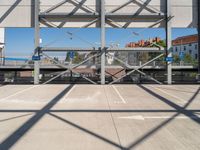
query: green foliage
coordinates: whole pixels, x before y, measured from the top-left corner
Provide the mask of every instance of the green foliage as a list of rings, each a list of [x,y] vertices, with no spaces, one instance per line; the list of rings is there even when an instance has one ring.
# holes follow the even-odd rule
[[[178,55],[173,55],[173,59],[175,63],[179,63],[180,61],[180,59]]]
[[[158,56],[158,53],[154,52],[150,52],[152,53],[149,53],[149,60],[150,60]],[[157,61],[164,61],[165,60],[165,56],[163,56],[159,58],[158,57]]]
[[[69,62],[70,60],[70,56],[69,52],[67,52],[65,61]]]
[[[82,60],[83,62],[83,58],[81,56],[78,52],[74,52],[74,58],[72,59],[72,63],[76,64],[81,62]],[[65,61],[69,62],[71,58],[70,59],[70,55],[69,51],[66,55],[66,57]]]
[[[162,40],[156,43],[156,44],[163,47],[166,47],[166,44],[164,40]]]
[[[150,52],[152,53],[149,53],[149,60],[150,60],[154,58],[159,55],[157,54],[159,53],[154,52]],[[166,44],[164,40],[162,40],[156,43],[156,44],[162,47],[166,47]],[[165,60],[165,56],[163,56],[159,58],[158,57],[157,61],[164,61]],[[157,47],[155,45],[152,47]]]
[[[193,60],[190,54],[185,54],[183,61],[186,63],[192,63],[193,61]]]
[[[112,64],[115,65],[120,65],[122,63],[118,62],[120,61],[114,60]]]
[[[187,53],[186,55],[185,53],[184,60],[183,58],[184,63],[192,64],[193,66],[197,66],[198,65],[198,61],[196,59],[192,58],[192,56],[191,55]]]
[[[73,61],[72,61],[74,64],[79,63],[83,60],[79,54],[78,52],[75,52]]]

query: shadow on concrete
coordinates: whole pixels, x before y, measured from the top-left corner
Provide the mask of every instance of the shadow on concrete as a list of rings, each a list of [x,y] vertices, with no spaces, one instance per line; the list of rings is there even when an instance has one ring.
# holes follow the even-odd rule
[[[4,13],[2,17],[0,17],[0,23],[2,23],[6,17],[10,16],[9,15],[16,7],[22,0],[16,0],[12,6],[11,4],[11,7]]]
[[[197,116],[192,112],[188,110],[185,109],[194,101],[194,100],[199,93],[200,92],[200,88],[198,88],[196,92],[193,95],[183,107],[180,106],[174,103],[173,101],[166,98],[162,96],[147,88],[142,85],[139,85],[139,87],[146,91],[146,92],[160,100],[166,104],[177,110],[178,112],[189,117],[194,121],[199,124],[200,124],[200,118]]]
[[[78,4],[75,3],[74,6],[76,7],[67,15],[71,16],[74,15],[78,10],[84,8],[83,6],[86,1],[87,0],[83,0]],[[63,21],[63,22],[59,24],[58,28],[62,28],[68,21]],[[86,9],[85,11],[88,13],[91,13]]]
[[[5,150],[9,149],[15,144],[34,126],[48,111],[63,97],[73,86],[74,85],[70,85],[65,89],[58,95],[53,99],[45,106],[40,110],[36,112],[36,114],[27,121],[20,127],[10,135],[4,140],[1,142],[0,146],[0,150]]]
[[[126,148],[121,146],[121,145],[106,138],[98,134],[91,131],[76,124],[67,120],[52,113],[50,113],[48,114],[63,122],[75,128],[79,129],[79,130],[91,135],[94,137],[95,137],[109,144],[110,144],[115,147],[121,149],[126,149]]]
[[[8,84],[0,84],[0,87],[6,86]]]
[[[120,110],[115,109],[111,110],[103,109],[58,109],[60,110],[54,109],[56,110],[50,110],[46,112],[51,113],[111,113],[109,112],[114,113],[165,113],[163,112],[170,113],[175,113],[182,112],[179,110],[174,110],[158,109],[150,109],[138,110],[140,109],[136,110],[132,110],[128,109],[126,110],[118,109]],[[41,110],[31,109],[26,109],[28,110],[24,109],[25,110],[19,109],[6,109],[4,110],[0,110],[0,113],[23,113],[28,112],[26,113],[30,112],[31,114],[31,112],[36,113]],[[186,111],[189,111],[193,113],[200,113],[200,109],[189,109]]]
[[[166,98],[143,86],[144,85],[139,85],[139,87],[143,89],[145,91],[159,100],[172,107],[172,109],[164,110],[126,110],[94,110],[96,109],[90,110],[79,110],[81,109],[75,110],[50,110],[67,92],[71,89],[72,85],[71,85],[63,91],[44,107],[40,110],[0,110],[0,113],[9,112],[35,112],[36,114],[26,122],[1,143],[0,149],[4,150],[5,149],[9,149],[19,140],[46,114],[48,114],[57,119],[81,131],[91,135],[96,138],[117,148],[118,149],[128,150],[136,148],[138,146],[157,132],[175,119],[181,114],[185,115],[193,121],[198,124],[200,123],[200,118],[194,113],[199,113],[200,111],[200,110],[194,110],[186,109],[195,99],[198,94],[199,94],[200,90],[200,87],[182,108],[181,106],[180,106],[174,103],[173,102],[173,101]],[[131,144],[126,147],[120,145],[120,144],[100,135],[78,125],[55,114],[53,113],[68,113],[66,112],[72,113],[89,113],[87,112],[96,113],[128,113],[126,112],[135,113],[133,112],[139,113],[148,112],[146,113],[164,112],[173,113],[172,117],[166,120],[165,120],[157,126],[150,130],[146,133],[140,137]]]
[[[143,142],[149,138],[158,131],[165,126],[175,119],[175,118],[181,114],[188,116],[191,119],[198,124],[200,124],[200,118],[195,114],[191,111],[185,109],[194,101],[194,100],[200,91],[200,88],[198,89],[186,104],[182,107],[174,103],[170,100],[169,100],[162,96],[145,87],[141,85],[137,85],[145,91],[149,93],[151,95],[162,101],[172,107],[179,111],[170,118],[164,121],[160,124],[139,138],[127,147],[127,149],[132,149],[136,147]]]

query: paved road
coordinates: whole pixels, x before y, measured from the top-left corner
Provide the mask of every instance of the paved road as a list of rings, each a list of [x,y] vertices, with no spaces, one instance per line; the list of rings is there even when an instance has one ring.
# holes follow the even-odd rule
[[[44,85],[40,86],[24,85],[7,85],[0,87],[0,140],[1,144],[0,149],[28,150],[42,150],[46,149],[50,150],[61,149],[71,150],[82,149],[90,150],[115,149],[159,150],[200,150],[200,90],[198,85],[175,85],[171,86],[163,85],[108,85],[104,86],[98,85]]]

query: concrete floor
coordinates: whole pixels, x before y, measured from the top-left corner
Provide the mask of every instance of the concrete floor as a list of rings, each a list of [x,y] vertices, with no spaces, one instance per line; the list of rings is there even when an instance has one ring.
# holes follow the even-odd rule
[[[149,150],[200,150],[200,89],[198,85],[175,85],[171,86],[163,85],[108,85],[104,86],[98,85],[43,85],[39,86],[25,85],[6,85],[0,87],[0,149],[29,150],[42,150],[46,149],[51,150],[97,150],[126,149]]]

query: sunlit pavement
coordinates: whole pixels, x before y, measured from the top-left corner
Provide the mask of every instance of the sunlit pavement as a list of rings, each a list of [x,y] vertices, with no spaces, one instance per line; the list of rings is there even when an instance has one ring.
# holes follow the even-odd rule
[[[104,85],[42,85],[38,86],[28,85],[6,85],[0,87],[0,140],[1,144],[0,149],[29,150],[42,150],[46,149],[71,150],[79,149],[90,150],[133,149],[142,150],[200,150],[200,89],[198,85]]]

